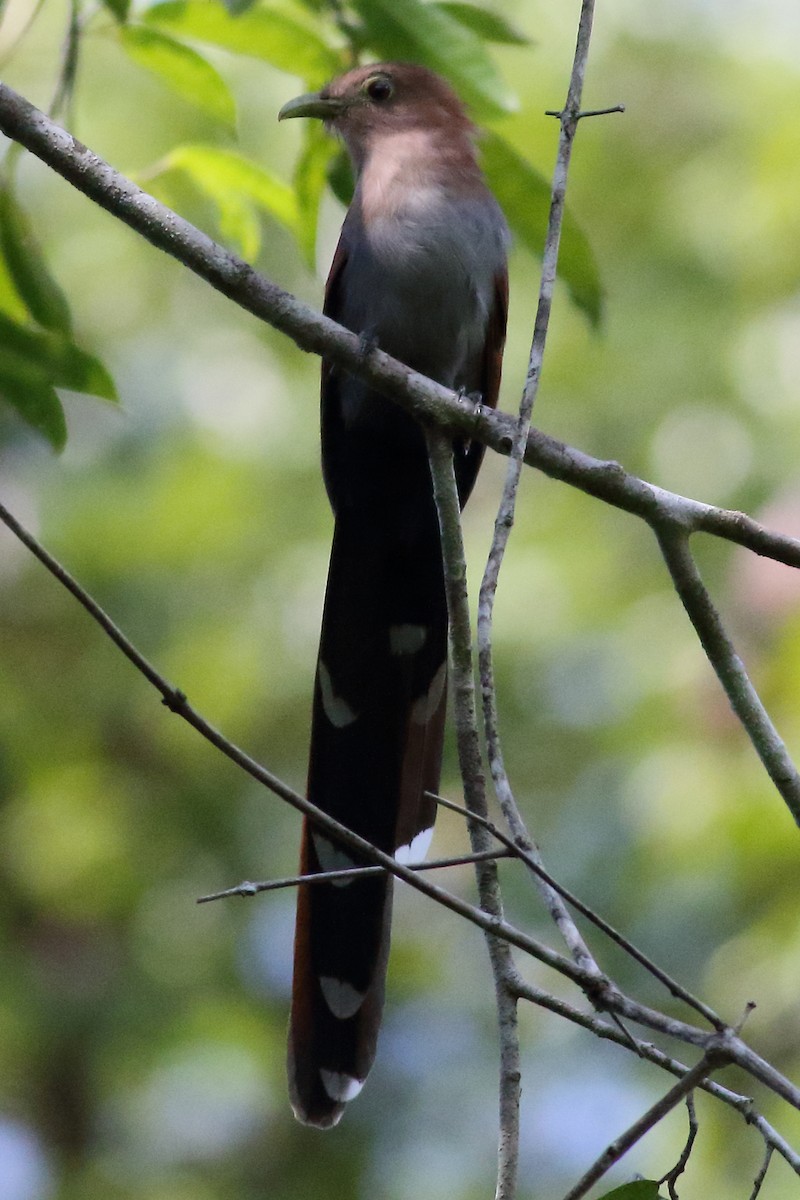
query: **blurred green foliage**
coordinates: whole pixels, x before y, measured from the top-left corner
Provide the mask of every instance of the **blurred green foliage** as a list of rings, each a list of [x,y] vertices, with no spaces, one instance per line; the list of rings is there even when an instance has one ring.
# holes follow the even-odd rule
[[[491,985],[479,935],[414,896],[399,892],[386,1026],[369,1091],[324,1138],[293,1123],[282,1078],[293,906],[289,893],[197,908],[196,896],[240,881],[294,870],[298,820],[182,726],[63,590],[0,529],[0,1194],[1,1199],[225,1200],[363,1197],[467,1200],[488,1194],[494,1174],[496,1050]],[[145,652],[213,722],[296,787],[303,788],[312,674],[331,523],[318,471],[317,364],[141,242],[36,162],[19,157],[3,181],[18,219],[5,220],[0,289],[0,389],[14,403],[0,414],[0,498],[41,536]],[[582,123],[568,196],[579,246],[557,299],[536,422],[551,433],[669,486],[799,534],[800,108],[796,10],[788,3],[683,1],[666,8],[615,0],[599,6],[585,101],[590,108],[625,102],[627,113]],[[756,999],[747,1029],[754,1046],[789,1073],[798,1069],[798,834],[727,706],[668,582],[650,533],[633,519],[528,473],[497,600],[496,649],[505,754],[519,800],[553,872],[733,1021]],[[525,373],[536,294],[535,223],[510,162],[548,176],[558,129],[542,112],[563,103],[579,7],[522,0],[484,19],[453,3],[408,5],[275,2],[106,3],[84,30],[69,125],[80,139],[303,298],[317,303],[342,211],[323,187],[335,148],[317,130],[277,127],[280,104],[340,69],[353,36],[375,57],[406,51],[447,71],[491,130],[486,155],[517,232],[503,406],[514,408]],[[522,1195],[558,1195],[669,1083],[665,1076],[545,1014],[525,1010]],[[800,746],[800,587],[789,570],[710,541],[699,544],[703,570],[788,746]],[[68,0],[51,0],[28,29],[33,3],[7,0],[0,35],[4,79],[42,107],[53,93],[69,15]],[[687,1196],[745,1195],[761,1161],[761,1144],[738,1117],[699,1096],[700,1135],[685,1178]],[[630,1154],[606,1187],[669,1170],[686,1138],[679,1111]],[[478,580],[505,465],[489,459],[465,517],[473,585]],[[502,867],[511,919],[551,937],[527,880],[509,864]],[[664,993],[591,936],[604,964],[643,1000],[663,1007]],[[776,1159],[762,1193],[767,1200],[795,1197],[797,1179]],[[759,1093],[755,1101],[796,1144],[800,1121]],[[457,819],[443,815],[434,848],[444,854],[466,843]],[[198,56],[219,83],[213,105],[202,85],[179,86]],[[447,881],[472,897],[470,871],[458,869]],[[442,787],[459,796],[451,753]],[[543,212],[540,184],[531,183],[530,208]],[[526,964],[542,987],[562,985]]]

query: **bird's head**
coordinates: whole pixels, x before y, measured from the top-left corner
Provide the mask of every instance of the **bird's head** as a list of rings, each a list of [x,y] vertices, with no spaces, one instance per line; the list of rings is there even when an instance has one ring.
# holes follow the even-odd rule
[[[447,82],[428,68],[406,63],[381,63],[355,68],[336,78],[319,92],[301,96],[288,102],[279,112],[279,120],[296,117],[313,117],[323,120],[327,127],[342,137],[356,163],[362,161],[375,138],[419,130],[442,133],[456,141],[471,134],[473,127],[460,100]]]

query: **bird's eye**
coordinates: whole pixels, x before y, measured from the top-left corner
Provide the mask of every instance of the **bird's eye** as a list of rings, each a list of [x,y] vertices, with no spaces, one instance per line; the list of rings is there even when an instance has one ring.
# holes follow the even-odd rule
[[[390,79],[383,75],[372,77],[365,82],[364,89],[366,95],[372,100],[378,102],[382,102],[390,98],[394,90],[393,85]]]

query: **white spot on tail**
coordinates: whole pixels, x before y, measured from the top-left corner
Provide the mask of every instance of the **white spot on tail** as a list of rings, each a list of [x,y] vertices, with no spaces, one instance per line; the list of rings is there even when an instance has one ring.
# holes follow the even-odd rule
[[[320,1075],[325,1091],[332,1100],[340,1102],[348,1102],[357,1096],[362,1089],[364,1081],[356,1079],[343,1073],[320,1069]]]
[[[346,1020],[354,1016],[364,1001],[365,993],[360,992],[349,983],[331,976],[320,976],[319,981],[320,987],[327,1005],[333,1015],[341,1020]]]
[[[395,850],[394,857],[397,862],[403,865],[420,862],[424,860],[431,843],[434,831],[432,827],[420,831],[409,844],[402,845]]]
[[[336,846],[319,833],[312,833],[312,839],[319,863],[323,871],[332,871],[350,869],[357,865],[344,850]],[[353,878],[331,880],[332,887],[344,887],[353,882]]]
[[[334,691],[330,673],[324,663],[320,660],[317,671],[321,694],[323,709],[331,724],[338,728],[343,728],[357,720],[357,715],[344,699],[336,695]]]
[[[436,712],[443,696],[447,677],[447,665],[445,661],[437,671],[426,694],[415,701],[411,710],[411,720],[417,724],[426,724]]]
[[[393,655],[413,654],[420,650],[424,644],[427,637],[427,630],[424,626],[413,624],[400,624],[389,627],[389,638],[390,650]]]

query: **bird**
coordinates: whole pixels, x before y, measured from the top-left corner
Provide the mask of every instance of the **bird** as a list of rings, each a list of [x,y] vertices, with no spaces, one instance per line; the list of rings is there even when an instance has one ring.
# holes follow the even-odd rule
[[[439,528],[424,432],[412,416],[343,368],[323,359],[321,373],[321,470],[335,520],[313,697],[307,795],[314,804],[402,863],[422,861],[432,838],[440,776],[446,709],[448,619]],[[475,126],[450,83],[421,65],[396,62],[354,67],[317,92],[290,100],[278,118],[315,117],[344,142],[353,168],[355,187],[326,283],[324,312],[343,326],[438,383],[495,408],[498,398],[508,302],[507,224],[478,164]],[[392,876],[382,875],[299,886],[295,932],[293,985],[287,1056],[290,1101],[297,1119],[316,1128],[332,1128],[361,1089],[374,1060],[384,1001],[392,909]],[[304,819],[299,870],[305,875],[365,864],[356,856]],[[453,445],[455,475],[462,507],[472,490],[484,451],[481,444],[457,439]]]

